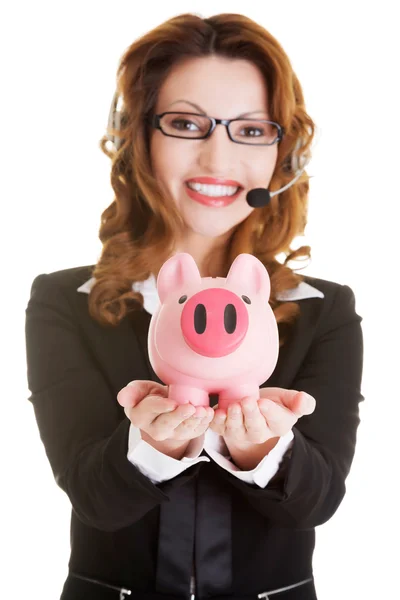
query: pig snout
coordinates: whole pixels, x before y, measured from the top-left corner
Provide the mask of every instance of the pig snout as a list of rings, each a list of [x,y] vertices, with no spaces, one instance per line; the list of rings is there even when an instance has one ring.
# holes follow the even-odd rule
[[[190,348],[198,354],[209,357],[221,357],[231,354],[239,347],[246,335],[249,324],[248,312],[242,300],[236,294],[229,290],[220,288],[213,288],[200,291],[191,297],[184,306],[181,316],[181,328],[184,339]],[[246,302],[250,302],[245,295]]]

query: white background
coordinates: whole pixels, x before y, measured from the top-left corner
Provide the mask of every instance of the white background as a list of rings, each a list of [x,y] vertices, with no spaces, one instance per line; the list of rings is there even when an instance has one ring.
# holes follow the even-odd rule
[[[398,314],[399,283],[397,246],[399,191],[397,182],[399,153],[399,71],[395,56],[400,57],[395,2],[237,1],[171,1],[155,7],[153,3],[128,1],[14,2],[1,11],[1,178],[1,295],[3,326],[1,457],[2,486],[1,499],[2,590],[7,589],[7,597],[58,599],[68,569],[70,504],[66,495],[57,487],[40,440],[27,388],[24,337],[24,313],[32,281],[37,274],[96,262],[101,248],[97,236],[101,211],[114,199],[109,180],[109,162],[97,145],[105,131],[119,57],[134,39],[166,19],[181,12],[196,12],[206,16],[222,12],[240,12],[258,21],[277,38],[287,53],[303,86],[307,109],[321,133],[308,169],[311,179],[309,222],[303,240],[312,246],[312,261],[304,273],[350,285],[356,295],[358,312],[362,315],[365,346],[364,395],[356,456],[347,483],[347,494],[335,516],[318,529],[314,568],[319,600],[396,598],[399,524],[398,473]]]

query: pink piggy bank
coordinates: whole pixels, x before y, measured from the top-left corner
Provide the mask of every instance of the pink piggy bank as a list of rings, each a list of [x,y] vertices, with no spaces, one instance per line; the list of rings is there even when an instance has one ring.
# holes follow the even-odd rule
[[[276,320],[268,301],[270,294],[270,280],[266,268],[257,258],[249,254],[240,254],[233,262],[226,278],[201,277],[195,261],[189,253],[178,253],[164,263],[158,275],[157,286],[160,303],[150,322],[148,337],[149,358],[155,373],[169,388],[168,396],[179,404],[190,403],[194,405],[209,406],[209,393],[219,393],[218,406],[225,409],[231,402],[238,402],[247,396],[259,397],[259,386],[271,376],[276,365],[279,351],[279,338]]]

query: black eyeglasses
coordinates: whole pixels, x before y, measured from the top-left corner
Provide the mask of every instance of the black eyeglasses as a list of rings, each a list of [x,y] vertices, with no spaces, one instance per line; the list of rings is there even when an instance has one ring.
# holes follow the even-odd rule
[[[165,112],[161,114],[155,115],[149,119],[151,126],[160,130],[166,136],[185,139],[205,139],[210,136],[218,124],[225,125],[229,138],[236,143],[252,145],[272,145],[281,141],[284,133],[284,128],[277,123],[267,120],[245,118],[228,120],[224,119],[218,119],[197,113],[183,112]]]

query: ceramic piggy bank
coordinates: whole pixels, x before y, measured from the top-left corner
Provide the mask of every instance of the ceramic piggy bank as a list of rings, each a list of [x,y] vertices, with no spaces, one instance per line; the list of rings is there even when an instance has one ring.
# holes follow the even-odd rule
[[[218,406],[226,409],[230,403],[237,402],[250,395],[259,398],[259,386],[269,378],[277,363],[279,348],[279,338],[276,320],[268,301],[270,294],[270,281],[268,273],[261,261],[249,254],[240,254],[233,262],[226,278],[201,277],[195,261],[190,254],[180,253],[165,261],[158,275],[157,287],[160,303],[150,322],[148,338],[149,357],[155,373],[169,388],[169,397],[179,404],[209,405],[209,393],[219,393]]]

